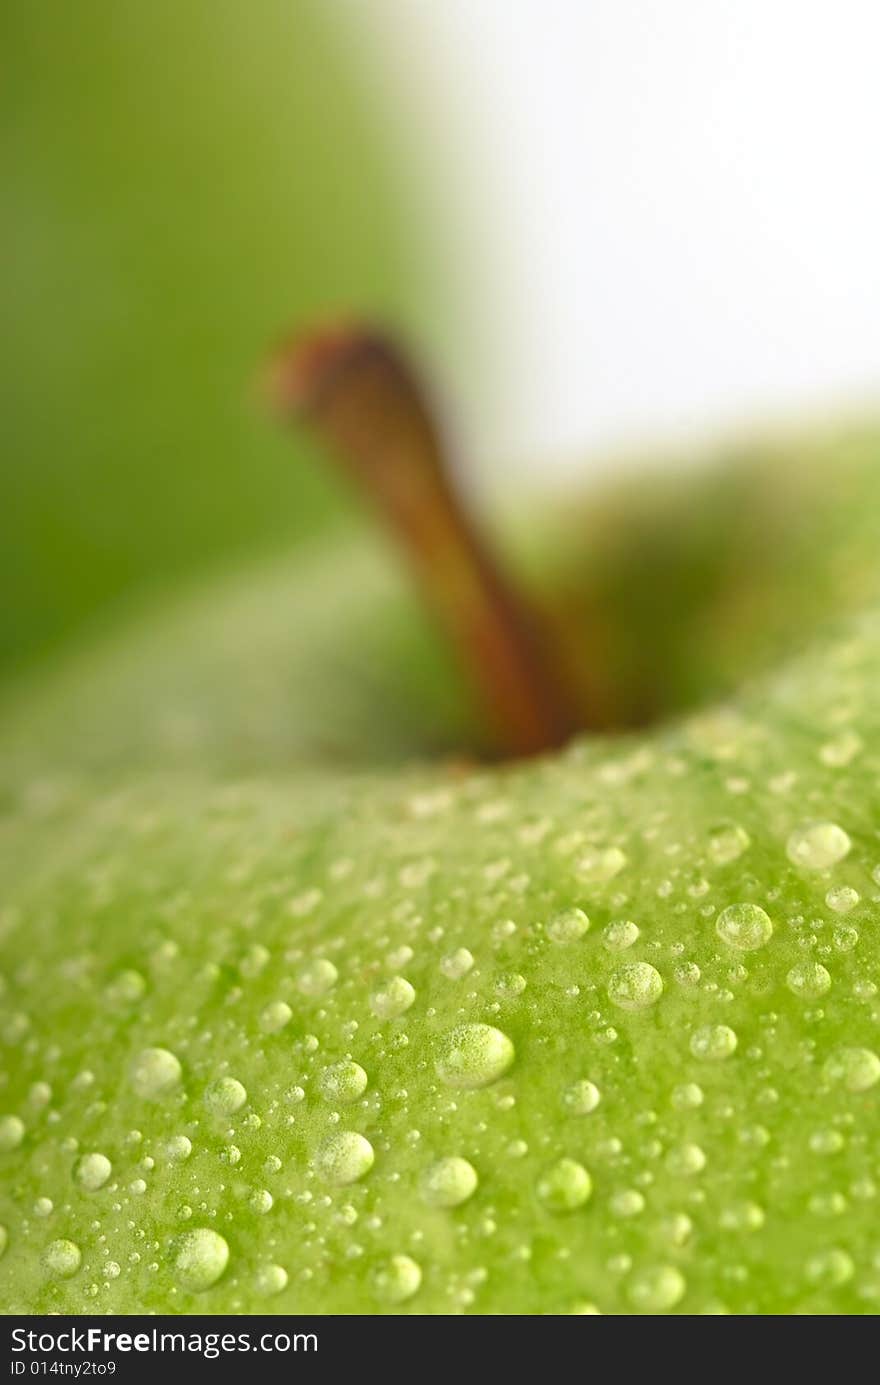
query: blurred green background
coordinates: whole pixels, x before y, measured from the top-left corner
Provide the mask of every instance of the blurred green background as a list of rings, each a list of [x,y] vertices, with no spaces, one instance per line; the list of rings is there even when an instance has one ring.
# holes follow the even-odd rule
[[[418,316],[423,290],[403,180],[398,177],[393,124],[380,114],[375,78],[358,60],[354,36],[341,32],[341,8],[309,0],[0,0],[4,65],[2,125],[2,238],[4,314],[0,410],[3,431],[0,551],[0,671],[21,665],[89,624],[108,619],[127,599],[249,550],[288,544],[340,516],[341,494],[302,455],[303,445],[274,433],[251,392],[256,368],[279,329],[317,314],[356,310],[405,326]]]

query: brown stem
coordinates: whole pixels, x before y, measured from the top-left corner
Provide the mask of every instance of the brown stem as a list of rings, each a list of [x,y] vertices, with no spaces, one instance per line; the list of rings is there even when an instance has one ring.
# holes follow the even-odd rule
[[[480,699],[500,752],[512,756],[533,754],[562,744],[575,729],[576,719],[549,641],[544,639],[536,616],[502,571],[453,488],[438,433],[419,387],[403,358],[378,334],[354,326],[313,332],[286,345],[275,359],[271,377],[272,395],[282,418],[306,418],[381,510],[408,555],[427,600],[436,613]]]

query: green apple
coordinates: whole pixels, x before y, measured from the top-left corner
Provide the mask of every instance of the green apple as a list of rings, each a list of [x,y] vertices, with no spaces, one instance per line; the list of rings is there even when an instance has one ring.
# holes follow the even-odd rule
[[[880,1291],[876,1229],[880,1122],[880,732],[879,431],[866,424],[761,446],[760,467],[720,471],[594,504],[594,521],[516,522],[508,537],[568,641],[581,621],[584,683],[612,727],[545,754],[497,764],[475,758],[486,724],[385,543],[354,531],[215,583],[9,695],[3,714],[3,935],[0,1300],[12,1311],[590,1314],[875,1312]],[[659,711],[653,724],[621,735],[614,727],[612,686],[621,688],[618,727]]]

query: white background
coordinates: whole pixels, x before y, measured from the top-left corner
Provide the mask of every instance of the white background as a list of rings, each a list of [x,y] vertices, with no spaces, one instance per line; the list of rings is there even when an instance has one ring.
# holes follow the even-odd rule
[[[396,0],[347,1],[355,6],[396,127],[421,182],[421,212],[440,228],[445,254],[470,257],[481,366],[492,364],[491,379],[468,355],[439,362],[446,390],[461,402],[465,431],[480,468],[503,456],[523,469],[534,456],[572,461],[646,437],[671,437],[827,407],[880,394],[880,4],[875,0]]]

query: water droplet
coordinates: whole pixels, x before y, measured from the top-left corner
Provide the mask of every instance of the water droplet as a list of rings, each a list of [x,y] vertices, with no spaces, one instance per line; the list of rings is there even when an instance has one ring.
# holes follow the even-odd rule
[[[609,951],[622,951],[633,945],[637,940],[640,934],[640,930],[634,922],[627,920],[617,920],[608,924],[603,933],[603,943]]]
[[[512,1064],[515,1055],[514,1044],[501,1030],[482,1023],[459,1024],[440,1040],[436,1062],[437,1073],[447,1086],[463,1089],[479,1088],[494,1082],[504,1074]]]
[[[0,1153],[10,1152],[18,1147],[24,1138],[25,1128],[23,1121],[17,1115],[5,1115],[0,1118]]]
[[[110,1177],[112,1172],[112,1163],[103,1153],[94,1152],[82,1156],[77,1163],[75,1173],[76,1180],[82,1188],[88,1191],[95,1191],[103,1187]]]
[[[751,846],[751,840],[747,832],[740,825],[733,823],[720,824],[709,832],[709,854],[715,863],[721,865],[729,864],[738,859]]]
[[[595,1110],[599,1104],[601,1097],[600,1089],[591,1081],[584,1079],[571,1084],[563,1092],[563,1104],[567,1112],[572,1115],[581,1116],[589,1114]]]
[[[474,964],[474,958],[469,950],[462,947],[444,956],[440,964],[440,969],[443,975],[451,980],[459,980],[470,971]]]
[[[573,942],[582,937],[588,930],[590,926],[590,920],[584,911],[579,908],[568,908],[554,915],[547,924],[547,934],[552,941],[559,944],[565,944]]]
[[[736,1051],[738,1041],[736,1033],[729,1026],[718,1024],[701,1026],[693,1032],[690,1041],[690,1051],[694,1057],[715,1061],[728,1058]]]
[[[326,1139],[320,1147],[316,1157],[316,1166],[320,1175],[328,1182],[337,1186],[343,1186],[356,1182],[365,1176],[373,1166],[375,1157],[373,1147],[363,1135],[352,1131],[337,1131]]]
[[[169,1138],[164,1145],[166,1158],[173,1162],[182,1162],[188,1158],[192,1151],[192,1143],[186,1135],[177,1135]]]
[[[395,976],[375,991],[370,997],[370,1006],[373,1014],[382,1019],[394,1019],[404,1014],[414,1003],[416,996],[415,988],[403,976]]]
[[[658,971],[651,965],[645,962],[625,963],[613,973],[608,984],[608,995],[613,1004],[625,1010],[634,1012],[644,1010],[657,1002],[663,990],[663,981]]]
[[[768,942],[773,932],[773,925],[765,910],[757,904],[746,902],[731,905],[725,908],[719,916],[716,925],[716,932],[723,941],[736,949],[745,951],[758,949]]]
[[[674,1087],[672,1094],[672,1105],[679,1110],[691,1110],[699,1108],[702,1104],[704,1099],[704,1093],[697,1083],[685,1083]]]
[[[856,1270],[851,1258],[844,1250],[833,1248],[819,1253],[809,1259],[806,1266],[806,1276],[812,1283],[829,1288],[839,1287],[851,1280]]]
[[[645,1209],[645,1197],[636,1189],[627,1189],[613,1194],[609,1202],[609,1207],[612,1215],[625,1219],[638,1215]]]
[[[341,1104],[347,1104],[354,1101],[364,1093],[368,1083],[368,1076],[364,1069],[355,1061],[341,1061],[325,1068],[319,1078],[319,1086],[322,1095],[329,1101]]]
[[[377,1298],[389,1304],[400,1304],[411,1298],[417,1293],[422,1281],[422,1272],[420,1266],[410,1256],[400,1254],[391,1256],[389,1260],[374,1271],[372,1278],[373,1289]]]
[[[831,975],[822,964],[810,959],[796,963],[789,971],[786,978],[786,984],[794,994],[807,999],[814,999],[826,993],[831,985]]]
[[[222,1116],[227,1116],[239,1110],[247,1100],[247,1092],[242,1083],[232,1076],[223,1076],[210,1083],[206,1089],[204,1095],[205,1104],[215,1113]]]
[[[523,993],[527,985],[526,979],[518,972],[504,972],[495,980],[495,989],[498,994],[507,998],[513,998]]]
[[[264,1033],[273,1034],[280,1032],[291,1020],[293,1012],[290,1006],[286,1002],[278,1000],[270,1003],[265,1006],[260,1015],[260,1027]]]
[[[421,1190],[424,1201],[433,1207],[450,1208],[461,1205],[472,1196],[478,1186],[478,1178],[475,1168],[465,1159],[458,1156],[450,1156],[438,1160],[425,1171],[421,1181]]]
[[[59,1239],[50,1243],[43,1252],[42,1263],[47,1272],[54,1278],[70,1278],[79,1270],[81,1262],[81,1252],[77,1244],[68,1239]]]
[[[149,1099],[161,1097],[171,1092],[181,1081],[182,1071],[180,1063],[176,1056],[167,1049],[155,1047],[142,1050],[135,1058],[130,1069],[131,1084],[137,1095]]]
[[[5,1225],[0,1224],[0,1259],[4,1254],[8,1244],[8,1232]]]
[[[576,871],[580,879],[593,883],[604,883],[615,877],[626,864],[626,855],[619,847],[614,846],[606,848],[590,847],[579,858],[576,865]]]
[[[669,1150],[666,1159],[666,1168],[673,1176],[682,1177],[693,1176],[703,1171],[706,1165],[706,1157],[699,1145],[692,1143],[686,1143]]]
[[[842,1085],[847,1090],[854,1093],[866,1091],[880,1081],[880,1059],[875,1052],[866,1048],[856,1047],[842,1047],[835,1051],[827,1060],[823,1069],[825,1077],[836,1085]]]
[[[819,751],[819,757],[823,764],[831,768],[845,768],[853,761],[863,748],[863,742],[860,736],[852,729],[841,732],[838,736],[822,745]]]
[[[822,821],[804,824],[793,831],[787,840],[786,849],[788,857],[795,865],[808,870],[826,870],[840,861],[850,852],[852,842],[845,830],[835,823]]]
[[[145,978],[135,970],[124,970],[111,980],[108,985],[105,993],[109,1002],[114,1005],[127,1005],[136,1003],[144,996],[147,986]]]
[[[752,1232],[760,1229],[764,1225],[765,1217],[763,1209],[755,1202],[747,1200],[732,1203],[721,1211],[719,1221],[722,1229],[739,1232]]]
[[[327,959],[319,958],[308,963],[300,970],[297,980],[297,986],[301,993],[310,997],[319,997],[330,991],[335,985],[338,979],[338,971],[334,964]]]
[[[271,1193],[266,1189],[256,1189],[250,1195],[248,1199],[248,1206],[256,1213],[260,1215],[265,1215],[271,1210],[274,1204],[274,1200]]]
[[[34,1215],[41,1218],[45,1218],[51,1215],[54,1209],[53,1201],[49,1197],[41,1196],[36,1199],[33,1206]]]
[[[631,1303],[637,1311],[648,1314],[666,1313],[680,1302],[686,1291],[686,1282],[681,1272],[675,1266],[665,1265],[644,1269],[634,1275],[628,1287],[628,1296]]]
[[[217,1282],[226,1269],[229,1258],[229,1247],[225,1239],[217,1232],[208,1228],[198,1228],[186,1232],[175,1241],[173,1265],[175,1279],[182,1288],[195,1292],[202,1292]]]
[[[541,1177],[537,1186],[537,1193],[540,1200],[549,1210],[556,1212],[567,1212],[575,1210],[586,1203],[592,1193],[592,1181],[588,1172],[581,1163],[569,1158],[562,1158]]]
[[[266,1264],[257,1269],[254,1280],[256,1292],[262,1297],[269,1297],[279,1294],[288,1284],[288,1273],[282,1266],[275,1264]]]
[[[847,885],[830,888],[826,895],[825,900],[828,907],[838,914],[844,914],[849,912],[859,904],[860,900],[859,892]]]
[[[252,979],[260,975],[271,959],[271,955],[268,949],[261,943],[254,943],[248,948],[239,964],[239,973],[247,979]]]

